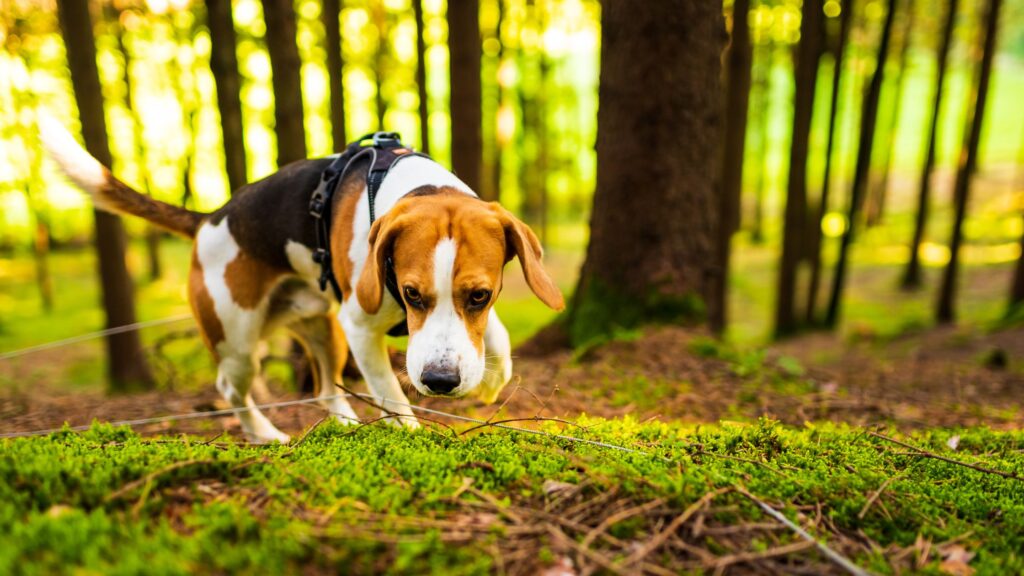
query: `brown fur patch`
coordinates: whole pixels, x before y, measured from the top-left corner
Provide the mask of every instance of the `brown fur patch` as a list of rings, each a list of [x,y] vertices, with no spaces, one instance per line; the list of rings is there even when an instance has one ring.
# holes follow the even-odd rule
[[[228,264],[225,270],[225,281],[234,301],[242,308],[253,309],[259,305],[275,285],[284,272],[248,255],[245,251],[239,251],[238,256]]]
[[[106,171],[107,185],[96,192],[98,205],[107,210],[139,217],[171,232],[190,238],[194,237],[205,215],[165,203],[146,196],[113,177],[108,171]]]
[[[194,247],[192,257],[189,279],[189,301],[201,335],[204,342],[214,356],[216,360],[220,360],[216,345],[225,339],[223,326],[215,310],[214,303],[206,287],[203,275],[203,270]]]
[[[353,241],[356,207],[361,195],[361,190],[365,185],[365,181],[358,179],[345,182],[343,190],[340,190],[341,198],[339,203],[336,207],[332,223],[331,238],[331,247],[333,272],[338,282],[345,301],[352,293],[351,275],[354,264],[349,257],[349,250]]]

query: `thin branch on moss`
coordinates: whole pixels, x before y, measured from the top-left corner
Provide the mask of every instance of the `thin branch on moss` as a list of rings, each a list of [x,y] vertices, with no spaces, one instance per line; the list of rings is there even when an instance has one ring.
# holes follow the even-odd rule
[[[643,561],[646,557],[664,544],[685,522],[719,495],[732,491],[733,487],[726,487],[709,492],[692,504],[681,514],[672,520],[664,530],[657,534],[625,560],[621,565],[628,567]]]
[[[752,494],[741,486],[735,486],[736,491],[752,501],[773,518],[784,524],[800,537],[810,542],[824,555],[833,562],[855,576],[870,576],[870,573],[857,566],[851,561],[815,538],[783,514]]]
[[[866,515],[871,507],[889,485],[889,484],[902,475],[896,475],[888,478],[870,495],[865,504],[857,516],[858,519],[863,519]]]
[[[868,431],[869,435],[880,439],[903,447],[912,451],[909,455],[913,455],[923,457],[930,458],[973,469],[985,473],[997,475],[1002,477],[1019,481],[1024,481],[1024,477],[1018,475],[1013,473],[1001,471],[954,459],[934,453],[873,431]]]

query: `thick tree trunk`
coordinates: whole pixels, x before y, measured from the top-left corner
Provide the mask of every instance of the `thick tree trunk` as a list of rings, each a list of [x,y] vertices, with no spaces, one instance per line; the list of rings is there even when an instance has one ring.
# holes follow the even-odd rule
[[[811,251],[810,278],[807,296],[806,321],[810,326],[817,322],[816,312],[821,273],[823,237],[820,224],[828,210],[833,162],[833,152],[836,136],[836,124],[840,94],[844,54],[849,37],[853,18],[854,0],[846,0],[841,7],[839,36],[834,49],[834,65],[831,92],[828,131],[822,187],[817,211],[810,223]]]
[[[748,21],[750,0],[735,0],[733,7],[733,18],[731,42],[727,52],[725,128],[721,176],[722,188],[719,195],[719,206],[722,222],[718,229],[719,266],[722,272],[716,276],[714,301],[719,305],[709,310],[709,321],[713,331],[720,333],[724,331],[727,321],[728,288],[727,282],[731,256],[731,240],[740,223],[740,206],[742,194],[745,142],[751,81],[752,51]]]
[[[719,219],[716,197],[716,173],[708,169],[707,150],[719,150],[721,125],[720,56],[725,39],[721,3],[674,0],[627,1],[609,0],[603,3],[597,147],[598,166],[589,247],[567,319],[568,336],[577,347],[607,338],[617,330],[651,322],[676,322],[703,316],[706,306],[715,307],[713,284],[716,272],[716,236]]]
[[[910,246],[910,258],[902,282],[903,289],[915,289],[921,286],[921,266],[919,252],[924,235],[929,212],[931,175],[935,165],[940,113],[949,57],[959,0],[948,0],[946,16],[938,56],[937,73],[930,128],[926,145],[926,151],[920,179],[917,207],[913,237]]]
[[[451,117],[451,150],[453,171],[475,191],[481,192],[482,150],[482,107],[481,62],[482,54],[479,19],[479,0],[461,0],[449,3],[447,14],[449,34],[451,93],[450,103]]]
[[[841,238],[839,254],[835,269],[830,297],[825,323],[828,327],[835,327],[839,319],[841,298],[844,286],[849,252],[867,185],[878,113],[878,105],[885,72],[885,63],[888,56],[895,14],[898,8],[899,0],[890,0],[876,59],[876,65],[864,100],[860,126],[860,131],[854,177],[850,198],[847,226]]]
[[[275,102],[275,132],[277,139],[277,163],[279,167],[307,157],[304,126],[304,116],[301,85],[301,62],[296,41],[296,17],[292,0],[262,0],[266,30],[266,44],[272,68],[272,84]]]
[[[950,323],[954,321],[956,313],[955,306],[960,247],[962,242],[962,228],[966,215],[969,198],[971,176],[974,174],[978,159],[978,150],[986,107],[996,43],[1001,0],[989,0],[985,20],[985,35],[980,67],[968,110],[970,119],[966,138],[960,158],[954,189],[955,214],[950,243],[950,259],[944,271],[937,307],[936,318],[939,323]]]
[[[426,154],[430,154],[429,119],[429,96],[427,83],[426,60],[425,24],[422,0],[412,0],[417,33],[417,59],[416,78],[418,93],[418,110],[420,129],[420,150]]]
[[[915,15],[913,2],[907,2],[902,29],[902,41],[898,63],[896,85],[893,96],[893,102],[885,139],[886,144],[883,153],[883,164],[877,185],[866,213],[866,225],[870,227],[880,224],[883,220],[888,196],[892,159],[896,145],[899,118],[901,114],[909,51]]]
[[[793,126],[784,225],[782,253],[780,264],[776,305],[775,332],[776,337],[786,336],[796,331],[800,323],[796,315],[797,277],[799,264],[806,253],[806,246],[808,218],[807,199],[807,164],[811,126],[819,60],[821,53],[822,25],[822,2],[818,0],[805,0],[802,9],[801,32],[796,65]]]
[[[115,33],[118,49],[123,61],[124,104],[133,124],[131,149],[133,154],[132,160],[136,165],[142,191],[147,194],[151,194],[151,186],[148,169],[147,158],[147,152],[144,135],[144,123],[140,113],[134,103],[134,83],[131,75],[132,55],[126,43],[126,33],[120,11],[111,10],[110,18],[115,22]],[[145,232],[145,241],[147,253],[148,273],[150,281],[157,281],[162,276],[162,268],[160,254],[160,231],[149,224]]]
[[[218,107],[222,129],[226,171],[230,188],[232,193],[247,182],[246,154],[242,118],[242,108],[240,99],[241,85],[236,52],[236,38],[232,13],[231,0],[205,0],[211,45],[210,65],[216,86]]]
[[[98,73],[92,23],[88,0],[59,0],[58,9],[60,24],[67,52],[68,63],[82,127],[82,133],[87,150],[103,164],[110,167],[111,157],[107,139],[102,92]],[[125,262],[126,241],[123,225],[117,216],[96,210],[96,245],[98,256],[103,305],[107,317],[106,328],[112,328],[135,324],[134,287]],[[152,387],[154,382],[145,358],[138,332],[131,331],[107,337],[109,389],[113,392],[124,392]]]
[[[325,49],[327,56],[328,75],[330,84],[329,95],[333,149],[340,152],[348,144],[346,124],[344,77],[343,73],[344,65],[342,53],[342,43],[340,27],[341,0],[324,0],[322,8],[322,19],[325,32]]]

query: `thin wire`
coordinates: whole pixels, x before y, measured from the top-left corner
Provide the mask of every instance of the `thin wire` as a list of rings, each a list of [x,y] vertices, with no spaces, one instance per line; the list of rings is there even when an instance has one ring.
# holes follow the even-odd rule
[[[0,361],[4,361],[34,353],[61,347],[85,341],[161,325],[169,324],[192,318],[191,313],[182,315],[125,325],[85,334],[21,349],[7,352],[0,354]]]

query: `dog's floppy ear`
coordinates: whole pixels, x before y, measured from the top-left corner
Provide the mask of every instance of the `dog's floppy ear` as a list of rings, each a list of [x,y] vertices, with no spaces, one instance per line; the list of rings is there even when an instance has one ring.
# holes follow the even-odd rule
[[[565,305],[563,295],[542,265],[543,249],[536,235],[527,225],[498,204],[491,203],[497,212],[504,228],[506,241],[506,262],[514,256],[518,256],[527,282],[531,289],[545,305],[557,311],[564,309]]]
[[[356,287],[356,296],[361,307],[369,314],[374,314],[379,310],[383,296],[386,270],[385,263],[392,250],[394,242],[403,226],[403,220],[393,209],[392,212],[375,221],[370,230],[368,238],[369,246],[369,252]]]

